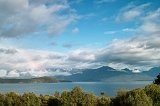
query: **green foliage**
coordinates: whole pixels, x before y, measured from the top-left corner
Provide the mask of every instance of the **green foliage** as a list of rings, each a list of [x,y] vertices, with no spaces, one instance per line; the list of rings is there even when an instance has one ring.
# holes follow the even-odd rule
[[[5,106],[23,106],[22,102],[21,101],[21,96],[17,95],[15,92],[9,92],[11,93],[7,93],[5,99],[5,103],[4,101]]]
[[[152,106],[152,101],[150,97],[148,97],[143,89],[136,89],[134,90],[133,90],[129,92],[127,92],[127,100],[128,104],[130,104],[132,106]]]
[[[70,91],[65,91],[60,94],[61,93],[55,92],[55,94],[53,96],[49,95],[42,95],[38,96],[33,93],[24,93],[23,95],[19,95],[13,92],[12,92],[5,94],[0,94],[0,106],[160,106],[160,86],[156,84],[152,84],[147,86],[143,89],[135,89],[130,91],[126,91],[122,90],[118,92],[117,91],[117,96],[113,98],[110,98],[104,95],[104,94],[98,97],[93,94],[84,92],[80,87],[76,87],[74,88]]]
[[[126,101],[127,103],[126,98],[127,91],[123,90],[121,90],[117,92],[117,96],[116,97],[112,99],[112,101],[111,105],[114,106],[127,106]]]
[[[5,106],[4,101],[5,103],[5,95],[4,94],[0,94],[0,106]]]
[[[76,87],[71,91],[70,92],[64,91],[61,95],[61,101],[63,106],[96,106],[97,104],[97,97],[95,95],[86,93],[84,92],[83,91],[80,87]]]
[[[48,104],[46,105],[51,106],[62,106],[61,101],[57,98],[51,98],[48,100]]]
[[[152,106],[152,101],[150,97],[148,97],[143,89],[134,89],[134,90],[124,93],[126,92],[124,92],[119,95],[114,99],[116,100],[113,100],[113,106]]]
[[[160,74],[159,74],[156,79],[155,79],[153,83],[156,84],[160,85]]]
[[[61,95],[61,100],[63,105],[66,106],[82,106],[85,94],[81,88],[80,87],[76,87],[71,91],[70,92],[64,91]]]
[[[109,106],[111,102],[111,99],[109,97],[103,96],[98,98],[98,102],[97,106]]]
[[[39,100],[40,98],[41,104],[41,106],[48,106],[48,101],[50,100],[51,96],[47,95],[40,95]]]
[[[40,106],[41,102],[39,97],[38,97],[33,93],[25,93],[22,95],[23,105],[24,106]]]
[[[82,106],[96,106],[97,105],[97,101],[98,101],[96,96],[92,94],[86,94],[88,93],[84,94],[84,98],[82,102]]]
[[[151,85],[146,86],[144,90],[145,90],[146,94],[150,97],[151,97],[151,98],[153,101],[153,105],[156,106],[160,106],[160,86],[155,84],[151,84]]]

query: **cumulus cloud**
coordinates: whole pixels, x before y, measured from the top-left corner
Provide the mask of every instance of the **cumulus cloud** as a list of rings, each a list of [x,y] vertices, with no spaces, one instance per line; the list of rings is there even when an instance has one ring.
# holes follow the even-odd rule
[[[34,77],[43,76],[66,75],[72,74],[68,71],[61,70],[57,70],[57,69],[86,68],[93,68],[105,65],[112,66],[110,67],[121,69],[126,68],[142,70],[145,70],[155,66],[159,66],[160,60],[160,20],[159,22],[160,16],[160,8],[146,13],[145,15],[142,13],[133,17],[125,18],[128,20],[136,18],[138,16],[142,16],[137,20],[140,21],[139,25],[134,29],[130,28],[126,28],[116,32],[122,31],[127,32],[132,31],[136,31],[135,36],[125,39],[119,40],[121,39],[116,39],[112,41],[105,46],[101,48],[92,49],[90,48],[75,49],[66,53],[61,53],[53,51],[36,50],[26,49],[15,47],[10,48],[0,44],[0,77],[29,77],[36,76]],[[26,0],[26,2],[22,1],[17,3],[23,3],[18,7],[16,6],[20,4],[14,4],[9,8],[7,8],[2,16],[6,17],[6,15],[12,15],[9,13],[15,13],[19,15],[19,11],[27,9],[32,4],[22,5],[22,4],[26,3],[30,3]],[[52,5],[48,7],[44,6],[45,7],[39,5],[44,1],[38,1],[34,3],[33,8],[47,8],[47,12],[49,8],[53,8]],[[131,10],[140,10],[144,8],[150,4],[143,4],[137,7],[135,6],[130,6]],[[0,16],[0,20],[4,26],[3,26],[6,30],[10,30],[10,26],[12,29],[12,25],[6,26],[6,21]],[[2,0],[4,5],[8,5],[11,1],[7,0]],[[0,8],[4,8],[8,6],[0,6]],[[21,10],[12,8],[15,6],[15,8],[21,8]],[[60,11],[54,9],[54,11]],[[38,22],[37,18],[33,17],[37,20]],[[22,20],[20,20],[20,25]],[[43,10],[40,12],[40,15]],[[42,22],[44,21],[46,20],[42,20]],[[3,23],[2,18],[4,21]]]
[[[10,49],[0,48],[0,53],[9,54],[14,54],[18,52],[16,49]]]
[[[69,53],[69,60],[74,61],[86,62],[85,61],[87,62],[95,60],[95,56],[93,51],[92,50],[82,49],[78,49],[80,50],[75,50]]]
[[[133,31],[135,32],[135,36],[127,39],[120,40],[116,39],[111,42],[107,47],[102,49],[100,52],[101,53],[96,54],[97,58],[95,59],[98,61],[104,61],[104,63],[109,63],[110,66],[117,67],[129,67],[142,69],[146,68],[146,69],[151,67],[158,66],[159,66],[160,58],[160,42],[159,44],[160,38],[160,33],[159,35],[160,29],[160,20],[159,22],[160,16],[160,10],[159,8],[155,10],[150,11],[144,14],[144,11],[142,9],[149,5],[147,2],[147,4],[143,4],[135,7],[129,10],[130,11],[140,9],[140,12],[141,12],[138,16],[134,17],[128,19],[124,17],[122,19],[128,20],[133,19],[137,17],[141,17],[136,20],[139,21],[139,26],[136,27],[138,28],[132,29],[127,28],[122,30],[123,31]],[[123,13],[120,10],[120,14],[126,13],[126,9],[124,9]]]
[[[140,36],[140,37],[123,40],[116,40],[111,43],[108,47],[100,51],[101,52],[97,54],[97,61],[100,61],[106,63],[112,63],[117,64],[122,63],[119,68],[123,66],[125,63],[125,66],[128,65],[128,67],[138,67],[142,69],[145,67],[145,68],[154,67],[152,66],[157,66],[159,65],[160,57],[160,51],[159,46],[157,47],[156,45],[159,45],[159,42],[156,41],[160,40],[160,35],[153,35],[151,36]],[[152,43],[154,43],[154,47],[153,45]]]
[[[157,8],[159,9],[150,12],[143,17],[141,21],[141,25],[139,26],[137,30],[139,30],[141,32],[145,32],[145,34],[147,34],[158,33],[160,30],[160,20],[159,22],[160,16],[160,8]]]
[[[7,73],[7,71],[3,69],[0,69],[0,77],[6,77]]]
[[[71,23],[75,21],[76,17],[77,17],[75,13],[70,11],[72,10],[69,4],[66,0],[60,1],[56,0],[52,1],[48,0],[23,0],[15,0],[17,1],[9,0],[1,0],[0,3],[0,37],[17,37],[25,35],[27,35],[42,31],[47,33],[51,35],[54,35],[59,33],[63,31],[67,25],[68,26]],[[63,14],[60,13],[64,12],[63,13]]]

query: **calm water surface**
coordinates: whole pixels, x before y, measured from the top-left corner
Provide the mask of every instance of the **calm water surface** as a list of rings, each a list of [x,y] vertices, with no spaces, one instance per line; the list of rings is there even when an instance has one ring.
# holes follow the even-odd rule
[[[96,94],[96,95],[100,95],[101,92],[105,92],[107,95],[111,96],[115,96],[117,91],[121,89],[125,89],[130,90],[136,88],[143,87],[148,84],[153,83],[150,81],[138,81],[136,82],[116,82],[112,83],[104,82],[74,82],[56,83],[38,83],[20,84],[0,84],[0,92],[3,93],[9,92],[13,91],[21,94],[25,92],[33,92],[37,94],[46,94],[53,95],[55,91],[61,92],[65,90],[70,90],[76,86],[80,86],[84,91]]]

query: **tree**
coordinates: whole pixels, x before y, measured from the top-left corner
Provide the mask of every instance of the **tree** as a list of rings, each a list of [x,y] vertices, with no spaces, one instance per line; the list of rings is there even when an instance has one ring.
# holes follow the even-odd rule
[[[63,91],[61,95],[61,98],[60,98],[63,105],[64,106],[70,106],[71,101],[71,97],[70,92],[66,91]]]
[[[5,99],[5,103],[4,101],[5,106],[23,106],[23,105],[22,101],[21,96],[20,96],[14,92],[9,92],[11,93],[7,93]]]
[[[126,101],[127,91],[125,90],[120,90],[117,92],[117,96],[114,98],[112,100],[111,106],[128,106],[126,105]]]
[[[41,102],[39,97],[38,97],[33,93],[24,93],[22,97],[23,101],[23,106],[40,106]]]
[[[5,103],[5,95],[4,94],[0,94],[0,106],[5,106],[4,101]]]
[[[159,85],[160,85],[160,72],[158,76],[157,74],[157,77],[154,81],[153,83]]]
[[[61,99],[62,105],[63,106],[97,106],[97,98],[96,96],[92,94],[86,93],[79,87],[76,87],[74,88],[69,92],[66,91],[62,92],[60,99]]]
[[[113,100],[113,102],[112,106],[152,106],[152,101],[150,97],[148,97],[143,89],[135,89],[133,90],[132,90],[123,94],[118,96],[118,97],[115,98],[115,100]]]
[[[106,96],[101,96],[103,97],[99,97],[98,100],[98,106],[110,106],[111,100],[110,98]]]
[[[41,106],[48,106],[48,101],[50,100],[51,96],[47,95],[40,95],[40,97],[39,97],[41,101]]]
[[[150,84],[152,85],[147,85],[144,90],[145,90],[146,94],[152,99],[153,103],[154,106],[160,106],[160,86],[155,84]]]
[[[84,94],[84,99],[82,101],[82,106],[97,106],[98,102],[98,99],[95,95],[91,94],[86,94],[88,93]],[[106,106],[107,106],[107,105],[106,104]]]

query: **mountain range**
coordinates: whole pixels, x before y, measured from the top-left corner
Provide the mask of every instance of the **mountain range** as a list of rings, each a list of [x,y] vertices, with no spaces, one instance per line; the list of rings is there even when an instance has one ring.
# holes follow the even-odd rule
[[[137,71],[133,71],[126,68],[121,70],[117,70],[113,68],[106,66],[104,66],[99,68],[93,69],[83,69],[76,73],[70,74],[72,75],[64,76],[56,76],[57,79],[73,81],[74,82],[81,82],[85,81],[87,82],[104,81],[124,81],[122,82],[127,81],[153,81],[160,72],[160,67],[156,67],[149,69],[151,70],[139,72]]]
[[[152,68],[151,69],[147,71],[143,71],[141,72],[137,70],[133,70],[133,71],[129,69],[125,68],[126,69],[117,70],[113,68],[107,66],[103,66],[98,68],[92,69],[68,69],[70,70],[64,69],[49,69],[49,70],[54,72],[55,73],[66,73],[64,74],[57,74],[54,76],[48,76],[32,78],[0,78],[0,83],[48,83],[65,82],[123,82],[140,81],[153,81],[160,72],[160,67],[156,67]]]

